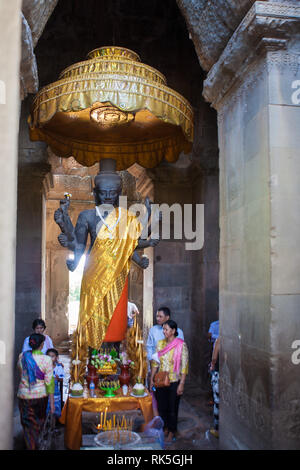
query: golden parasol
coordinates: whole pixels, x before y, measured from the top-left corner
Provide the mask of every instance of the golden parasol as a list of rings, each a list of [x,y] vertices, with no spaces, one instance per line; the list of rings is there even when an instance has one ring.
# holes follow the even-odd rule
[[[88,60],[74,64],[63,71],[57,81],[41,89],[34,100],[29,121],[31,141],[44,140],[59,157],[73,156],[81,165],[90,166],[102,159],[109,158],[117,161],[116,170],[123,170],[135,163],[147,168],[153,168],[164,158],[169,162],[175,162],[182,151],[190,153],[193,139],[193,112],[191,106],[187,100],[167,86],[165,77],[155,69],[140,62],[140,58],[135,52],[119,47],[102,47],[88,53]]]

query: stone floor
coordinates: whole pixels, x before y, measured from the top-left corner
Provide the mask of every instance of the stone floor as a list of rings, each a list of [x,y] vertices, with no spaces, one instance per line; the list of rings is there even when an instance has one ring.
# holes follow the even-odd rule
[[[209,430],[212,426],[212,414],[213,408],[209,401],[211,397],[207,391],[199,390],[199,387],[187,381],[184,396],[181,400],[178,419],[178,439],[165,447],[171,450],[218,450],[218,440],[209,433]],[[82,417],[82,425],[83,437],[91,435],[95,432],[95,425],[99,423],[99,414],[93,413],[83,412]],[[24,449],[22,428],[20,424],[19,412],[16,404],[14,418],[14,450]],[[64,399],[67,395],[69,370],[69,356],[62,351],[60,355],[60,359],[64,364],[66,378],[64,384]],[[134,422],[134,431],[139,431],[143,422],[143,417],[140,410],[128,412],[133,418]],[[56,431],[56,446],[57,450],[64,450],[64,428],[61,424]]]

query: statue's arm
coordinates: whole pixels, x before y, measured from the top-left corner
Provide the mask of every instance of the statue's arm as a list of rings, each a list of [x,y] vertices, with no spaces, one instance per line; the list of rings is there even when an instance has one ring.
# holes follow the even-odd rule
[[[139,266],[143,269],[146,269],[149,265],[149,259],[146,257],[141,257],[137,251],[135,250],[133,253],[132,257],[132,261],[133,261]]]
[[[70,271],[74,271],[78,265],[82,255],[84,254],[86,246],[88,235],[88,221],[86,216],[84,213],[80,213],[78,218],[74,232],[74,260],[68,259],[67,262],[67,266]]]
[[[71,201],[67,198],[60,201],[60,208],[55,211],[54,216],[55,221],[61,229],[61,234],[57,237],[61,245],[73,251],[75,250],[75,240],[74,227],[68,213],[68,209]]]
[[[145,227],[143,231],[144,238],[139,238],[137,247],[138,249],[150,247],[155,247],[159,242],[159,237],[151,238],[152,228],[152,226],[150,222],[151,221],[152,211],[151,202],[150,200],[147,196],[145,200],[145,204],[147,211],[147,228]],[[159,212],[158,217],[159,218],[155,221],[154,225],[158,223],[158,222],[161,218],[161,214]],[[144,234],[144,233],[146,230],[146,238]]]
[[[151,238],[146,240],[144,239],[140,239],[139,238],[137,247],[138,249],[150,247],[154,247],[158,244],[160,240],[158,238],[156,239],[151,239]]]

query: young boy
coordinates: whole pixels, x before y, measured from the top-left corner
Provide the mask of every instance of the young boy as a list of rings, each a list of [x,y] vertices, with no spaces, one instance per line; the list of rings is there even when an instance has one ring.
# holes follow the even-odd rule
[[[59,363],[58,360],[59,356],[57,350],[53,348],[49,348],[51,349],[48,349],[46,354],[51,357],[53,364],[53,373],[55,381],[54,401],[55,405],[55,415],[58,419],[59,418],[61,414],[61,400],[60,383],[63,382],[64,376],[64,371],[63,364]],[[50,407],[48,401],[47,414],[49,411]]]

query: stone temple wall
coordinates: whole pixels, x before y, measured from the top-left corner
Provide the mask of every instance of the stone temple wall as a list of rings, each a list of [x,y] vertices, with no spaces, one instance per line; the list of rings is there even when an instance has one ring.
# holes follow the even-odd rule
[[[20,117],[19,138],[18,194],[17,219],[16,277],[15,330],[15,352],[16,356],[20,353],[25,337],[32,332],[31,326],[34,319],[41,317],[42,252],[43,226],[43,180],[51,168],[47,161],[47,154],[46,145],[42,143],[34,143],[29,140],[27,121],[30,105],[30,97],[22,102]]]
[[[299,355],[293,354],[300,337],[299,310],[300,263],[298,246],[300,241],[299,210],[299,144],[300,102],[299,98],[300,80],[299,58],[300,54],[300,6],[294,2],[255,2],[229,41],[216,64],[212,67],[204,84],[204,95],[218,111],[218,124],[220,155],[220,313],[221,335],[220,404],[220,434],[222,447],[233,449],[298,449],[300,440]]]

